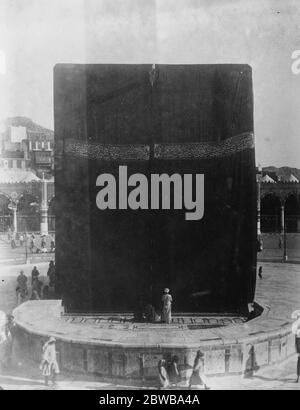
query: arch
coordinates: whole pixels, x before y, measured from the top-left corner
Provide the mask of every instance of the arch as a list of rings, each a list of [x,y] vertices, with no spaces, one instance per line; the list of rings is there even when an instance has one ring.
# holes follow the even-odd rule
[[[22,194],[21,194],[18,201],[17,210],[19,214],[32,215],[36,214],[38,208],[37,206],[39,202],[37,198],[33,195],[29,193],[24,193]],[[35,207],[34,203],[35,204],[37,205]]]
[[[296,194],[292,192],[286,197],[285,202],[285,220],[286,228],[287,232],[297,232],[298,224],[298,219],[300,215],[300,211],[299,200]]]
[[[6,193],[2,191],[0,191],[0,196],[7,198],[8,201],[12,201],[14,199]]]
[[[39,206],[37,198],[33,195],[29,193],[23,193],[19,198],[17,206],[17,221],[18,231],[24,232],[25,230],[30,231],[40,231],[40,225]]]
[[[260,214],[261,212],[261,232],[280,232],[280,212],[281,202],[280,197],[273,193],[266,193],[261,199]]]

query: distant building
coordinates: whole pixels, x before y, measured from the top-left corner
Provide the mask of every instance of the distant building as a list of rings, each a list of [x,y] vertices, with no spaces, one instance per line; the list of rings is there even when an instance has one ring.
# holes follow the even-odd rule
[[[55,230],[54,200],[53,157],[53,151],[54,135],[53,131],[40,126],[29,119],[24,117],[13,117],[4,121],[0,138],[0,232],[6,231],[9,227],[19,231],[29,230],[36,231],[40,231],[42,218],[45,227],[45,218],[48,219],[48,227],[51,232]],[[46,182],[47,189],[44,188]]]
[[[272,178],[267,174],[265,175],[261,178],[261,182],[264,183],[275,183],[275,180]]]
[[[6,119],[3,123],[4,127],[0,137],[0,169],[16,169],[31,170],[35,172],[40,178],[43,173],[49,177],[53,176],[53,171],[54,159],[53,155],[54,141],[54,135],[53,131],[40,126],[29,119],[24,117],[15,117]]]
[[[284,229],[288,232],[300,232],[300,183],[298,177],[294,175],[288,167],[284,167],[275,171],[262,170],[262,174],[258,176],[259,190],[259,195],[258,200],[260,203],[260,226],[259,230],[263,233],[282,233]],[[283,168],[284,173],[281,172]]]
[[[53,136],[46,134],[42,132],[32,131],[27,131],[28,139],[28,149],[31,166],[38,174],[45,172],[52,174],[54,161],[53,160],[53,146],[54,148]]]
[[[288,183],[299,183],[299,179],[292,174],[291,174],[287,177],[281,177],[279,178],[279,182]]]

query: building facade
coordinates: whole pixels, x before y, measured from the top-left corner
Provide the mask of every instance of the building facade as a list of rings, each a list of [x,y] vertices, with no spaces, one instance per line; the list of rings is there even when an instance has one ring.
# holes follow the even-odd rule
[[[54,161],[53,157],[54,139],[54,135],[53,131],[40,126],[29,119],[24,117],[12,117],[2,122],[2,130],[0,134],[0,170],[15,169],[30,170],[34,172],[37,176],[41,178],[43,174],[49,178],[53,175],[53,171]]]
[[[288,177],[284,178],[264,173],[258,177],[258,187],[259,191],[258,200],[259,201],[258,208],[260,216],[260,226],[259,226],[261,233],[281,233],[285,230],[292,233],[300,232],[300,183],[297,177],[292,174]]]
[[[14,180],[11,175],[11,171],[3,172],[0,171],[0,233],[6,232],[10,229],[16,232],[40,232],[46,234],[55,231],[55,218],[54,203],[55,199],[54,192],[54,183],[53,179],[49,180],[41,179],[37,177],[31,172],[26,172],[26,178],[22,180],[18,179],[19,175],[15,173]],[[24,172],[21,174],[24,176]]]
[[[53,207],[54,197],[53,160],[53,146],[54,136],[53,131],[40,126],[29,119],[24,117],[12,117],[2,122],[0,137],[0,232],[6,232],[9,228],[17,232],[31,231],[47,233],[55,230],[55,219]]]

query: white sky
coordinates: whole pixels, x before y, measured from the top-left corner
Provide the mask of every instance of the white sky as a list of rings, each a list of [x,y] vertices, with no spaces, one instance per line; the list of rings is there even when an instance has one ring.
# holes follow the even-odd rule
[[[56,63],[205,63],[249,63],[253,69],[255,108],[256,161],[263,166],[272,165],[280,166],[285,165],[300,167],[300,76],[291,72],[291,55],[294,50],[300,50],[300,0],[109,0],[0,0],[0,48],[6,55],[0,54],[0,118],[19,115],[30,117],[39,124],[53,129],[53,88],[52,70]]]

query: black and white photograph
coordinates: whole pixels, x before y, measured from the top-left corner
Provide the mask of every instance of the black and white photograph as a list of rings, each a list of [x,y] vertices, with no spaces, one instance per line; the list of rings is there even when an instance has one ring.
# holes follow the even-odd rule
[[[133,391],[145,392],[143,404],[200,404],[201,398],[217,390],[300,390],[300,1],[289,0],[0,0],[0,390],[98,390],[98,404],[135,406]]]

